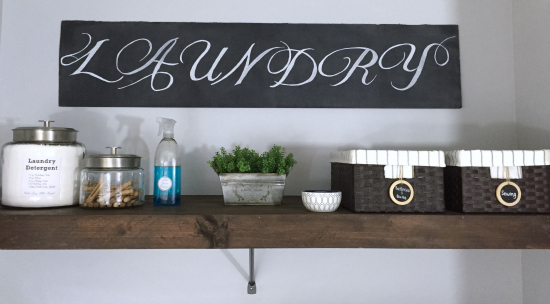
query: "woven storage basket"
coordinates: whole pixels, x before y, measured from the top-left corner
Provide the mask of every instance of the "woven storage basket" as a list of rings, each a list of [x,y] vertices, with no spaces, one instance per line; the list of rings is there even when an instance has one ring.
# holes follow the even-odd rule
[[[414,196],[411,202],[406,205],[399,205],[393,202],[390,197],[389,192],[390,187],[397,179],[385,178],[384,165],[360,164],[352,164],[335,162],[333,161],[331,165],[331,189],[342,191],[342,200],[341,204],[346,208],[354,212],[416,212],[425,213],[442,212],[445,210],[443,168],[438,166],[437,167],[421,166],[413,166],[414,176],[415,177],[404,179],[411,184],[414,190]]]
[[[529,165],[521,166],[522,178],[518,179],[511,179],[511,181],[518,185],[521,190],[521,197],[518,203],[514,206],[506,206],[500,203],[496,196],[496,190],[498,186],[507,180],[502,178],[491,178],[490,168],[486,166],[466,166],[462,167],[449,165],[444,169],[445,177],[445,193],[446,209],[468,213],[546,213],[550,212],[550,166],[545,165],[539,166]]]

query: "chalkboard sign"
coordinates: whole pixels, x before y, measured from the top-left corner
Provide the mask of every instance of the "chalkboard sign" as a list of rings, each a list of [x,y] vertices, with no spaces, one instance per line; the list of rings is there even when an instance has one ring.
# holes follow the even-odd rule
[[[398,180],[393,183],[390,187],[390,197],[395,204],[402,205],[406,205],[411,202],[414,196],[414,191],[412,185],[406,181],[402,180]]]
[[[520,201],[521,197],[521,191],[518,185],[509,181],[507,181],[500,184],[497,188],[496,195],[499,202],[504,205],[509,207],[516,205]]]
[[[59,64],[59,105],[75,107],[235,107],[258,108],[461,108],[461,88],[458,25],[403,25],[223,23],[63,21],[61,25]]]

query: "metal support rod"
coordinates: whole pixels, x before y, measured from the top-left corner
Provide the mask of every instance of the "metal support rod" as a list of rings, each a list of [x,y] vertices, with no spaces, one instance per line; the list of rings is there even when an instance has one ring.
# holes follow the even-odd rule
[[[248,294],[256,294],[256,286],[254,274],[254,248],[250,248],[249,251],[249,281],[247,290]]]

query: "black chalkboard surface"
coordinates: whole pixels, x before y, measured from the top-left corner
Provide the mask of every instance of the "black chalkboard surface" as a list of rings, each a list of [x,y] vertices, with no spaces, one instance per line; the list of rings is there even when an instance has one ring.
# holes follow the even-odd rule
[[[405,202],[411,198],[412,192],[408,185],[404,183],[396,185],[395,185],[392,190],[393,196],[395,199],[401,202]]]
[[[461,88],[458,25],[404,25],[217,23],[63,21],[61,25],[59,68],[59,105],[75,107],[235,107],[258,108],[461,108]]]
[[[504,201],[507,203],[511,203],[515,202],[520,195],[519,194],[519,189],[512,185],[504,185],[501,189],[499,193],[499,197]]]

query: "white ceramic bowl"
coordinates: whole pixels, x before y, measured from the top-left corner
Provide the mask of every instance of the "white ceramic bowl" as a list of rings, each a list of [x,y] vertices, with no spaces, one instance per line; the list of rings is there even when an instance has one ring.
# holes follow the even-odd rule
[[[307,190],[302,192],[302,200],[307,210],[315,212],[332,212],[336,210],[339,206],[341,202],[341,191],[325,190]]]

